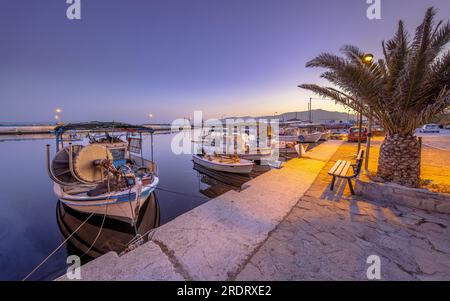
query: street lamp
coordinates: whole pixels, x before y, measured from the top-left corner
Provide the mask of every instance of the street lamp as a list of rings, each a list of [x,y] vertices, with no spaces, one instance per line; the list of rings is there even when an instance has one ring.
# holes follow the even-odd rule
[[[58,107],[55,109],[55,113],[54,118],[56,121],[56,123],[58,123],[61,117],[62,109]]]
[[[368,118],[368,132],[366,144],[366,150],[364,167],[367,173],[368,173],[369,156],[370,152],[371,143],[372,129],[372,109],[370,109],[370,112]],[[362,59],[363,63],[367,66],[369,66],[372,64],[374,57],[372,54],[368,53],[368,54],[363,55]],[[361,126],[362,120],[362,110],[361,109],[361,111],[360,124],[360,132],[359,134],[361,138],[361,134],[362,124]],[[358,150],[359,153],[360,146],[360,144]],[[362,143],[359,140],[359,144]],[[361,108],[362,109],[362,104],[361,103]]]
[[[373,54],[367,53],[362,56],[362,62],[367,65],[369,65],[373,62],[374,56]]]

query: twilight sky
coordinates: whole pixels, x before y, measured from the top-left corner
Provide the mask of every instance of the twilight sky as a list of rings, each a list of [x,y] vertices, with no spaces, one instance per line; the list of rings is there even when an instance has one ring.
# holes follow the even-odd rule
[[[306,69],[304,64],[322,51],[337,52],[343,44],[354,44],[380,57],[380,42],[392,36],[399,19],[404,19],[411,31],[420,23],[427,7],[434,6],[439,9],[438,19],[450,19],[450,0],[382,0],[382,20],[369,20],[366,16],[367,0],[92,0],[81,0],[82,19],[71,21],[66,18],[66,0],[0,0],[0,121],[52,121],[55,107],[63,108],[63,120],[113,120],[131,122],[149,121],[148,114],[153,113],[153,122],[166,122],[179,117],[193,115],[193,110],[203,110],[206,117],[271,114],[278,112],[305,110],[311,93],[297,88],[300,83],[322,83],[319,78],[320,70]],[[329,101],[315,100],[312,108],[339,110],[343,108]]]

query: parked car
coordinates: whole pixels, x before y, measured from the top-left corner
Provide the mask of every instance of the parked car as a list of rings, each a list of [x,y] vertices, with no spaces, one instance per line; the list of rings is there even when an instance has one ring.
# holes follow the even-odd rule
[[[447,125],[444,127],[445,129],[450,130],[450,124],[448,125]]]
[[[421,133],[440,133],[440,130],[439,125],[435,124],[425,124],[420,130]]]
[[[333,140],[343,140],[345,139],[347,135],[347,131],[345,130],[332,130],[331,132],[330,139]]]
[[[353,127],[349,129],[348,134],[348,141],[351,142],[358,142],[359,136],[359,127]],[[368,128],[366,127],[362,127],[361,140],[361,142],[365,142],[367,141],[368,133]]]

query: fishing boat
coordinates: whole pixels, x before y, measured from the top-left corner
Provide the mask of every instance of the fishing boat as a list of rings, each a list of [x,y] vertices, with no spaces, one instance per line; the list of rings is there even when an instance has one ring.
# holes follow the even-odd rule
[[[283,141],[286,142],[290,142],[311,143],[316,143],[320,140],[322,136],[322,132],[314,132],[310,133],[303,131],[302,131],[298,128],[286,128],[280,131],[279,139],[281,143]]]
[[[193,155],[193,159],[194,163],[213,170],[224,172],[242,174],[249,174],[253,169],[254,163],[249,160],[242,159],[236,156],[229,156],[200,154],[198,155]]]
[[[159,179],[157,175],[156,165],[151,161],[143,158],[142,141],[142,134],[151,134],[152,152],[153,158],[153,129],[144,127],[120,123],[110,123],[92,122],[62,125],[55,128],[56,142],[56,155],[50,161],[50,145],[47,145],[47,167],[49,176],[54,183],[54,192],[62,203],[76,210],[83,212],[104,215],[134,223],[141,207],[158,185]],[[65,146],[63,136],[66,131],[71,131],[87,133],[89,140],[86,144],[69,144]]]
[[[82,141],[83,139],[82,135],[78,133],[75,131],[68,131],[63,137],[64,142],[69,142]]]
[[[325,140],[329,139],[330,133],[325,126],[320,124],[306,123],[302,123],[298,124],[294,123],[287,123],[281,124],[280,133],[280,141],[292,142],[307,143],[316,143],[320,140]]]
[[[251,161],[258,161],[270,158],[273,152],[272,148],[266,147],[259,147],[255,149],[250,150],[247,144],[241,152],[237,152],[232,156],[238,156],[239,158]],[[214,147],[216,146],[204,146],[204,145],[199,147],[199,150],[206,154],[224,154],[224,147],[222,146]]]

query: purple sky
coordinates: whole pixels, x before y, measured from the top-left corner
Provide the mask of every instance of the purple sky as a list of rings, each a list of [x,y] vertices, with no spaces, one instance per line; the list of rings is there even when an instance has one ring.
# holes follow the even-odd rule
[[[220,117],[224,115],[258,115],[307,109],[307,100],[312,94],[297,88],[297,84],[319,82],[319,70],[310,70],[303,67],[307,61],[323,51],[336,52],[343,44],[355,44],[379,57],[381,40],[391,38],[399,19],[404,19],[411,30],[418,25],[427,7],[432,5],[439,8],[439,19],[450,19],[450,0],[382,0],[382,20],[368,20],[366,16],[367,0],[157,0],[82,0],[82,21],[71,21],[66,18],[66,0],[0,0],[0,121],[39,121],[52,120],[56,106],[63,109],[63,120],[117,120],[131,122],[148,122],[148,114],[152,112],[154,122],[170,121],[175,118],[192,115],[194,110],[203,110],[207,117]],[[313,108],[343,110],[331,102],[316,100]]]

